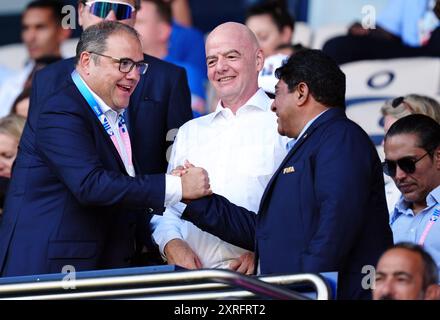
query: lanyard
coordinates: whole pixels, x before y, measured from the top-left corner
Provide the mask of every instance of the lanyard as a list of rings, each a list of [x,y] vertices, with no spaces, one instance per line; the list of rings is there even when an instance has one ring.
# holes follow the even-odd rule
[[[124,159],[123,153],[120,149],[116,136],[106,116],[102,111],[102,110],[90,91],[86,86],[79,74],[75,69],[71,75],[72,79],[74,83],[93,111],[100,122],[111,139],[121,158]],[[121,138],[126,150],[127,156],[128,166],[127,171],[130,175],[134,174],[134,170],[132,162],[131,153],[131,145],[124,117],[125,111],[120,115],[118,117],[118,127]]]
[[[426,238],[435,222],[439,219],[440,213],[440,209],[438,208],[436,209],[435,209],[430,218],[430,219],[423,232],[418,243],[421,246],[423,246],[426,239]]]

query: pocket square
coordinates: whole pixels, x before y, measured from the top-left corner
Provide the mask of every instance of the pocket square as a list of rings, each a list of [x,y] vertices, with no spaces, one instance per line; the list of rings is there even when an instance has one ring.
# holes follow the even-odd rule
[[[283,174],[287,174],[295,172],[295,170],[293,166],[289,166],[291,167],[287,167],[283,169]]]

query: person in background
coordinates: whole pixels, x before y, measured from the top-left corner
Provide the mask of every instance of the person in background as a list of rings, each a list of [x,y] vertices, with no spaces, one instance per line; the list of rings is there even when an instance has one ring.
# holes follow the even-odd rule
[[[379,13],[377,20],[377,25],[372,28],[365,28],[360,23],[356,23],[349,28],[348,35],[341,36],[331,39],[324,44],[323,51],[340,64],[362,60],[404,58],[422,56],[432,56],[436,57],[440,56],[440,27],[439,23],[440,13],[440,0],[389,0],[387,5],[382,12]]]
[[[23,130],[25,123],[25,118],[15,115],[10,115],[0,119],[0,209],[3,209],[4,200],[11,175],[12,166],[17,154],[18,146]]]
[[[254,32],[263,51],[265,58],[277,53],[277,49],[280,45],[291,44],[294,31],[294,27],[295,21],[289,14],[286,9],[282,7],[277,3],[273,1],[256,3],[255,5],[248,8],[245,18],[245,24]]]
[[[162,0],[141,0],[141,7],[137,13],[135,27],[139,34],[142,42],[144,53],[175,64],[185,68],[188,78],[188,82],[191,93],[191,105],[193,112],[193,116],[197,117],[206,113],[206,97],[205,88],[206,76],[197,66],[185,61],[179,61],[169,55],[169,45],[172,28],[172,18],[170,5]]]
[[[279,50],[280,46],[291,46],[295,20],[289,14],[285,6],[277,1],[262,1],[250,6],[247,10],[245,20],[246,25],[254,32],[263,51],[265,58],[265,63],[259,75],[259,86],[263,88],[270,98],[274,98],[275,86],[278,80],[275,75],[275,70],[282,65],[283,62],[287,60],[290,55],[283,53]]]
[[[391,177],[402,195],[396,204],[390,218],[390,223],[395,243],[402,242],[410,242],[419,244],[432,256],[438,265],[440,265],[440,225],[437,221],[440,214],[440,124],[428,116],[420,114],[411,114],[396,121],[389,129],[385,136],[384,143],[385,160],[383,164],[383,172]]]
[[[22,29],[21,34],[22,40],[28,52],[29,60],[24,69],[10,77],[0,88],[0,116],[5,116],[9,113],[13,103],[22,90],[29,86],[32,80],[34,73],[49,63],[61,59],[61,44],[70,37],[71,30],[62,28],[62,12],[63,2],[55,0],[35,0],[28,4],[22,15]],[[51,56],[51,60],[46,59]]]
[[[29,109],[30,97],[31,92],[31,88],[28,88],[23,91],[20,94],[16,99],[13,105],[11,110],[11,114],[14,114],[27,118]]]
[[[373,300],[438,300],[440,297],[438,270],[437,266],[432,257],[420,246],[412,243],[400,242],[389,249],[382,255],[378,262],[376,269],[375,285],[373,291]]]
[[[170,3],[172,10],[173,20],[177,23],[181,25],[181,26],[190,27],[192,26],[192,18],[191,9],[188,0],[162,0],[165,2]]]
[[[386,134],[391,125],[399,119],[411,114],[423,114],[429,116],[439,123],[440,123],[440,104],[434,99],[430,97],[414,94],[410,94],[408,95],[399,97],[386,101],[384,105],[380,108],[383,118],[384,133]],[[391,177],[384,175],[385,187],[388,209],[391,214],[394,210],[395,205],[400,198],[401,194]]]

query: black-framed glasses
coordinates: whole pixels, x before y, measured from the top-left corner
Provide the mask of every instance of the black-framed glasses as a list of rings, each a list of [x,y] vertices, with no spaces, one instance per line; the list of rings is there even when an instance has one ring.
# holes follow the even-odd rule
[[[145,74],[148,68],[148,63],[141,61],[136,62],[129,58],[117,58],[99,53],[91,51],[90,52],[91,54],[95,54],[104,57],[109,58],[118,63],[119,63],[119,71],[123,73],[127,73],[131,72],[134,66],[136,66],[136,68],[140,75],[141,75]]]
[[[417,159],[415,159],[411,157],[404,157],[395,161],[389,160],[385,160],[382,164],[383,169],[384,173],[391,177],[395,177],[396,173],[397,165],[403,171],[408,174],[411,174],[415,172],[416,168],[416,163],[423,159],[426,155],[430,154],[430,152],[426,152],[424,155]]]
[[[122,20],[129,19],[133,17],[133,13],[135,9],[132,5],[120,1],[110,0],[105,1],[95,0],[90,1],[83,1],[84,4],[89,7],[89,12],[94,15],[101,18],[105,19],[112,10],[115,15],[117,20]]]

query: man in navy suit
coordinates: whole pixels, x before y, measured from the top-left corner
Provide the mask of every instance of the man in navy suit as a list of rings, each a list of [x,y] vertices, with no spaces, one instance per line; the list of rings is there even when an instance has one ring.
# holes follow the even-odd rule
[[[264,274],[283,273],[326,272],[339,271],[338,299],[370,298],[371,292],[367,286],[362,287],[362,268],[367,265],[374,266],[382,253],[392,242],[385,199],[383,177],[380,160],[368,135],[345,115],[345,75],[332,60],[318,50],[307,50],[294,54],[276,73],[279,80],[272,109],[278,115],[278,130],[280,134],[296,139],[288,154],[272,177],[262,197],[258,215],[253,214],[241,207],[236,206],[217,194],[190,202],[181,218],[191,221],[206,231],[215,234],[224,240],[249,250],[255,250],[258,273]]]
[[[148,55],[144,55],[144,61],[148,63],[148,72],[142,76],[137,87],[130,100],[130,106],[127,117],[128,127],[132,141],[134,157],[138,164],[141,173],[146,174],[167,172],[167,152],[174,139],[177,129],[186,122],[192,119],[191,98],[185,70],[173,64],[161,60]],[[78,22],[84,29],[104,20],[119,21],[130,26],[135,25],[136,11],[139,7],[139,0],[124,0],[118,1],[108,0],[96,2],[83,0],[78,1]],[[59,89],[61,84],[69,77],[74,68],[74,58],[70,58],[51,65],[38,72],[33,80],[33,86],[30,104],[30,114],[38,113],[41,105],[55,92]],[[28,122],[28,126],[33,130],[33,124]]]
[[[144,55],[144,61],[148,63],[148,72],[140,78],[139,83],[131,97],[126,119],[133,149],[134,160],[137,161],[139,173],[146,174],[153,174],[166,172],[167,166],[167,155],[179,127],[192,118],[191,99],[186,73],[183,68],[148,55]],[[140,0],[124,0],[118,1],[108,0],[96,2],[92,1],[78,0],[78,22],[85,29],[104,20],[119,21],[130,26],[134,25],[136,17],[136,11],[140,6]],[[40,108],[49,97],[60,88],[61,84],[69,77],[74,68],[74,58],[70,58],[51,65],[36,73],[33,81],[29,112],[30,118],[26,125],[27,130],[35,131],[35,125],[32,119],[37,119]],[[146,229],[151,215],[141,215],[137,224],[140,241],[147,244],[148,250],[147,257],[136,263],[143,264],[155,264],[161,260],[157,248],[153,245]],[[138,251],[142,251],[142,246],[138,245]]]
[[[7,276],[62,272],[64,266],[73,266],[76,271],[123,267],[129,266],[135,249],[135,225],[138,214],[153,210],[160,211],[166,205],[209,194],[209,183],[206,171],[200,168],[190,172],[188,179],[163,174],[137,175],[132,159],[130,137],[127,131],[124,112],[128,105],[130,97],[148,65],[143,60],[142,48],[136,30],[126,25],[112,21],[106,21],[87,28],[83,33],[77,47],[76,67],[57,92],[43,103],[38,114],[34,114],[29,118],[34,130],[25,129],[20,144],[4,209],[3,219],[0,229],[0,271],[3,276]]]

